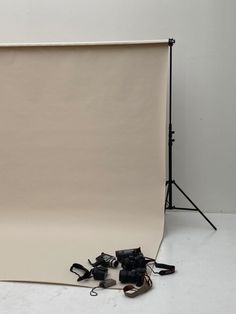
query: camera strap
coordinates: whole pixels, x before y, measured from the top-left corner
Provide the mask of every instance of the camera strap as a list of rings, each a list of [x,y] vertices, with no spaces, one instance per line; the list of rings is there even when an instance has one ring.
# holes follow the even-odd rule
[[[78,276],[77,282],[78,281],[79,281],[90,278],[91,276],[91,271],[90,271],[83,266],[83,265],[76,263],[75,263],[71,266],[70,271]],[[85,273],[82,276],[75,270],[83,271]]]
[[[156,268],[159,268],[164,269],[157,272],[156,272],[152,270],[154,274],[158,274],[162,276],[167,275],[169,275],[175,273],[175,266],[173,265],[171,265],[160,263],[155,262],[154,264]]]
[[[154,274],[158,274],[162,276],[171,274],[175,273],[175,266],[173,265],[165,264],[161,263],[157,263],[154,258],[145,257],[146,264],[151,270]],[[148,264],[148,263],[153,262],[156,268],[160,268],[163,269],[158,272],[153,270]]]
[[[143,285],[139,288],[138,288],[133,285],[126,285],[123,289],[123,291],[126,297],[133,298],[137,297],[137,296],[142,294],[150,290],[152,286],[152,281],[148,275],[145,275],[144,280],[144,281]]]

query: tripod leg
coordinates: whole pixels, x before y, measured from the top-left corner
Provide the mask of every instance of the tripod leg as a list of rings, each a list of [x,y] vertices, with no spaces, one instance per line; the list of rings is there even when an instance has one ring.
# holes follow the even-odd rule
[[[169,187],[168,180],[166,184],[167,186],[168,184],[167,188],[165,202],[165,209],[169,208],[168,207],[167,205],[168,201],[169,191]]]
[[[212,227],[214,230],[218,230],[217,229],[215,226],[205,215],[193,202],[187,195],[177,184],[174,180],[173,182],[176,187],[185,197],[194,207],[204,218]]]

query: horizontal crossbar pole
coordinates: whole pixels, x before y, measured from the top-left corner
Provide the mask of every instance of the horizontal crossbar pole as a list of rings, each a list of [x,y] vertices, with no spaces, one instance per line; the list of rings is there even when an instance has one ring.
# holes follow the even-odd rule
[[[190,208],[178,207],[173,207],[172,209],[184,210],[197,211],[198,211],[198,210],[194,208]]]

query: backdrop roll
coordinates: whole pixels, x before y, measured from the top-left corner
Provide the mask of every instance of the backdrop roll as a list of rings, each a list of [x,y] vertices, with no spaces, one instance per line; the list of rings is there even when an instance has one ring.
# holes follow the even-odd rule
[[[88,266],[87,259],[93,259],[103,251],[113,254],[116,249],[120,249],[141,246],[146,256],[155,257],[163,236],[164,212],[166,126],[166,110],[168,63],[168,42],[139,42],[130,43],[11,45],[0,46],[0,232],[0,280],[40,282],[77,285],[76,276],[68,271],[74,261]],[[91,280],[79,283],[80,285],[91,286],[98,285]],[[117,272],[110,271],[110,277],[117,277]]]

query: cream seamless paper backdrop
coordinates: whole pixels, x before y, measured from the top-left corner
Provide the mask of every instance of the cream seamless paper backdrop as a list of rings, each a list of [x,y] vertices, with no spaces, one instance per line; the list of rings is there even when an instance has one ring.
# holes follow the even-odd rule
[[[0,222],[0,280],[42,282],[77,285],[76,276],[69,271],[70,264],[77,262],[88,266],[87,259],[93,259],[103,251],[113,254],[116,249],[120,249],[141,246],[147,256],[156,256],[163,234],[163,222],[165,171],[165,140],[168,55],[168,43],[137,43],[131,44],[72,45],[0,47]],[[98,285],[91,280],[79,283],[86,286]],[[117,278],[118,271],[110,271],[110,276]]]

